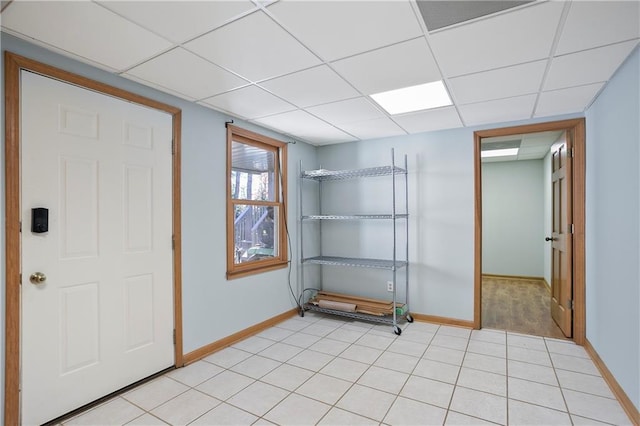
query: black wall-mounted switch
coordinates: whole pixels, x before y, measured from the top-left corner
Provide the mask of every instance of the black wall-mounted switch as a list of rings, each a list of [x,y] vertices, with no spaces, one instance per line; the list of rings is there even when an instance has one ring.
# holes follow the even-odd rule
[[[36,233],[44,233],[48,232],[48,208],[32,208],[32,221],[31,232]]]

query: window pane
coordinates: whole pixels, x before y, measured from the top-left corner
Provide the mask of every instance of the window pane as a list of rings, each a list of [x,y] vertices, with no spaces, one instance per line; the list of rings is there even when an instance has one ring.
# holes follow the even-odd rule
[[[279,256],[278,237],[279,233],[278,224],[278,207],[257,205],[244,205],[238,204],[234,206],[234,231],[235,253],[234,263],[237,264],[265,259],[275,258]]]
[[[270,201],[277,201],[277,196],[275,193],[275,152],[239,142],[233,140],[232,147],[231,195],[233,199],[240,199]]]

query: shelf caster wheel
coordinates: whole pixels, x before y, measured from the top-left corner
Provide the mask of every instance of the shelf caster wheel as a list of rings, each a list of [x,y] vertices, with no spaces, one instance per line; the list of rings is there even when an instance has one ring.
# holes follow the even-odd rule
[[[407,314],[406,317],[407,322],[411,323],[415,322],[414,321],[413,317],[409,314]]]
[[[402,330],[399,326],[395,325],[393,328],[394,333],[399,336],[400,334],[401,336]]]

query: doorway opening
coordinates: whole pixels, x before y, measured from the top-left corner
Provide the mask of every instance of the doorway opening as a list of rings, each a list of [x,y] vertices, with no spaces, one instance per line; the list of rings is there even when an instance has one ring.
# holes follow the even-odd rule
[[[483,227],[482,258],[482,327],[506,330],[535,335],[564,339],[565,335],[552,318],[550,301],[552,277],[552,247],[551,240],[552,228],[553,195],[552,190],[552,147],[566,137],[566,130],[483,138],[481,142]]]
[[[576,343],[583,344],[585,333],[584,268],[584,167],[585,161],[584,118],[530,125],[479,131],[475,133],[475,273],[474,326],[478,328],[487,327],[559,338],[573,338]],[[516,150],[520,147],[524,148],[519,156]],[[547,180],[547,195],[543,178]],[[554,212],[554,198],[558,211]]]

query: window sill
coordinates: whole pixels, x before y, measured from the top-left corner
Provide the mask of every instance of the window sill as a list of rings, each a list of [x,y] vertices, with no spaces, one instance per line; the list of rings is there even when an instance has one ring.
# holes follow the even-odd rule
[[[287,267],[289,262],[287,261],[279,261],[266,265],[262,265],[251,268],[243,269],[235,271],[227,272],[226,276],[227,280],[231,280],[239,278],[271,271],[273,270],[282,269]]]

